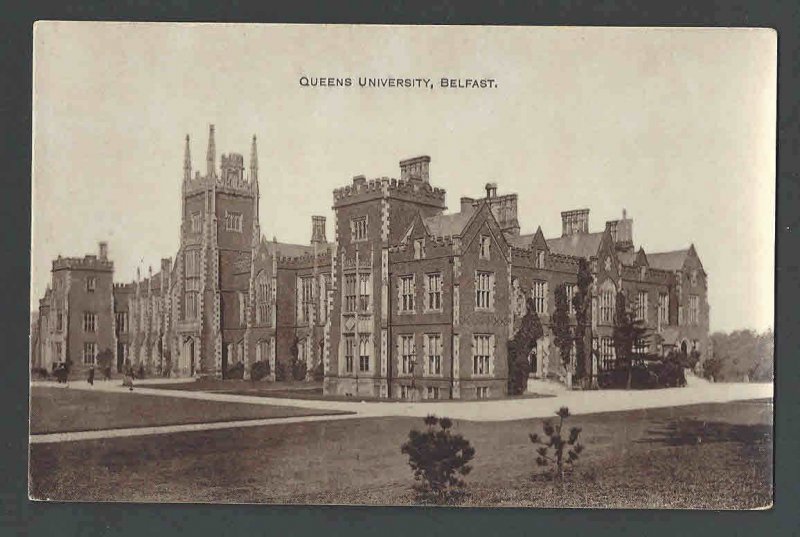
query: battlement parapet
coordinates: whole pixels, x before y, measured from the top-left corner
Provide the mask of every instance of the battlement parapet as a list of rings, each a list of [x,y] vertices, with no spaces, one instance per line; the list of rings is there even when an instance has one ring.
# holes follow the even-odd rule
[[[353,179],[353,184],[334,189],[333,195],[335,203],[351,201],[360,201],[360,197],[369,198],[383,193],[384,189],[388,190],[389,195],[398,194],[425,202],[432,202],[443,205],[446,197],[446,190],[438,187],[433,187],[428,183],[415,180],[408,180],[384,177],[367,180],[361,175]]]
[[[327,252],[315,256],[311,253],[298,256],[278,256],[277,258],[278,268],[287,268],[291,269],[308,268],[312,268],[316,264],[317,268],[328,266],[331,264],[331,254]]]
[[[116,291],[118,291],[133,292],[135,284],[131,283],[114,283],[112,288]]]
[[[52,270],[90,270],[107,272],[113,270],[113,261],[99,259],[96,255],[87,255],[82,258],[74,257],[59,257],[52,262]]]
[[[215,186],[217,192],[226,192],[235,194],[251,196],[255,194],[258,189],[256,181],[248,178],[246,173],[228,173],[223,175],[205,176],[201,176],[198,171],[193,179],[184,180],[182,186],[184,196],[190,195],[208,190]]]

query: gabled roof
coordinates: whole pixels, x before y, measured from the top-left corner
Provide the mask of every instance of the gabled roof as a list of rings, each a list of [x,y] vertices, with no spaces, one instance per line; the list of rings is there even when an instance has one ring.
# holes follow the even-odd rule
[[[651,253],[647,255],[647,258],[651,267],[665,270],[680,270],[683,266],[686,258],[689,253],[689,249],[682,249],[684,250],[679,250],[667,252]]]
[[[546,243],[552,253],[577,257],[583,257],[588,258],[597,254],[600,245],[604,234],[602,231],[595,233],[577,233],[552,239],[547,239]]]
[[[450,214],[444,214],[423,218],[423,222],[429,234],[434,237],[459,236],[475,213],[475,209],[471,208],[461,212]]]
[[[506,234],[506,239],[508,243],[512,246],[516,248],[523,249],[528,249],[531,245],[535,236],[535,232],[531,234],[521,235]]]

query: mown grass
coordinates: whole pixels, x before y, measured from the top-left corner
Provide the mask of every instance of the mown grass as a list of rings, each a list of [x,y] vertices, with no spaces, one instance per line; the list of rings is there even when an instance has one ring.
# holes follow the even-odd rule
[[[153,426],[299,416],[340,413],[335,411],[326,411],[279,406],[272,406],[187,399],[140,394],[135,391],[130,393],[115,393],[34,386],[31,390],[31,416],[30,425],[32,434],[96,430],[104,429]]]
[[[421,419],[383,418],[296,424],[96,441],[31,446],[32,493],[37,498],[133,501],[294,503],[403,505],[416,503],[411,472],[399,449],[411,427],[422,427]],[[538,472],[527,433],[541,430],[541,420],[486,423],[456,421],[454,430],[470,440],[477,452],[466,490],[458,505],[500,506],[751,509],[772,504],[772,407],[769,401],[700,405],[570,417],[569,424],[583,427],[581,439],[588,446],[573,474],[563,483],[544,480]]]

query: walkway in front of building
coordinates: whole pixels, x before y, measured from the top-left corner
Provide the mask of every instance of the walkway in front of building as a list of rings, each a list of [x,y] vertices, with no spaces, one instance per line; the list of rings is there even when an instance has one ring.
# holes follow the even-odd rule
[[[700,379],[692,379],[688,387],[653,390],[621,390],[565,391],[550,397],[477,401],[429,401],[423,402],[379,401],[337,401],[279,398],[190,391],[146,388],[147,383],[143,381],[131,392],[117,381],[100,381],[91,386],[85,382],[72,382],[68,389],[126,393],[133,397],[139,394],[225,402],[294,407],[311,409],[350,412],[346,415],[312,416],[250,420],[81,432],[31,435],[31,443],[38,443],[159,434],[251,426],[360,418],[391,417],[423,417],[430,414],[471,421],[506,421],[550,417],[562,406],[568,407],[573,415],[690,405],[705,403],[721,403],[740,400],[764,399],[773,398],[773,385],[769,383],[710,383]],[[34,383],[53,387],[53,383]]]

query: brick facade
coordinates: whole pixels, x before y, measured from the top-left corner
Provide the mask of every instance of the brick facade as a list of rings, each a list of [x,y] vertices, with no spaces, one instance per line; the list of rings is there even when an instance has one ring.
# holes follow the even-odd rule
[[[647,346],[650,352],[662,353],[671,348],[708,352],[707,276],[693,246],[679,251],[649,254],[634,247],[632,218],[609,221],[602,232],[590,232],[588,208],[562,212],[562,235],[548,240],[541,231],[521,236],[516,194],[497,195],[497,185],[487,184],[484,196],[460,198],[460,211],[446,214],[446,191],[431,185],[430,156],[400,161],[400,179],[354,177],[351,184],[333,191],[334,240],[327,243],[324,217],[312,217],[311,241],[304,246],[264,239],[259,225],[258,157],[254,136],[248,170],[240,154],[223,155],[217,169],[213,125],[209,134],[205,174],[193,171],[187,135],[182,188],[180,244],[174,258],[162,258],[160,269],[127,283],[112,284],[113,265],[103,248],[100,256],[53,261],[52,284],[41,299],[32,342],[32,362],[47,368],[69,356],[82,364],[87,342],[114,350],[118,369],[127,361],[152,373],[180,376],[222,376],[237,363],[268,362],[271,375],[296,358],[305,362],[309,373],[324,366],[324,393],[393,398],[479,398],[504,396],[507,384],[507,344],[525,313],[526,298],[531,298],[546,332],[530,357],[534,376],[568,382],[568,375],[553,343],[551,320],[556,286],[576,283],[579,259],[585,258],[591,268],[591,329],[595,358],[589,366],[595,372],[614,363],[607,343],[613,332],[613,299],[621,289],[634,308],[640,298],[645,322],[654,334]],[[84,332],[82,314],[96,311],[96,332]],[[86,277],[95,278],[95,289],[87,292]]]

